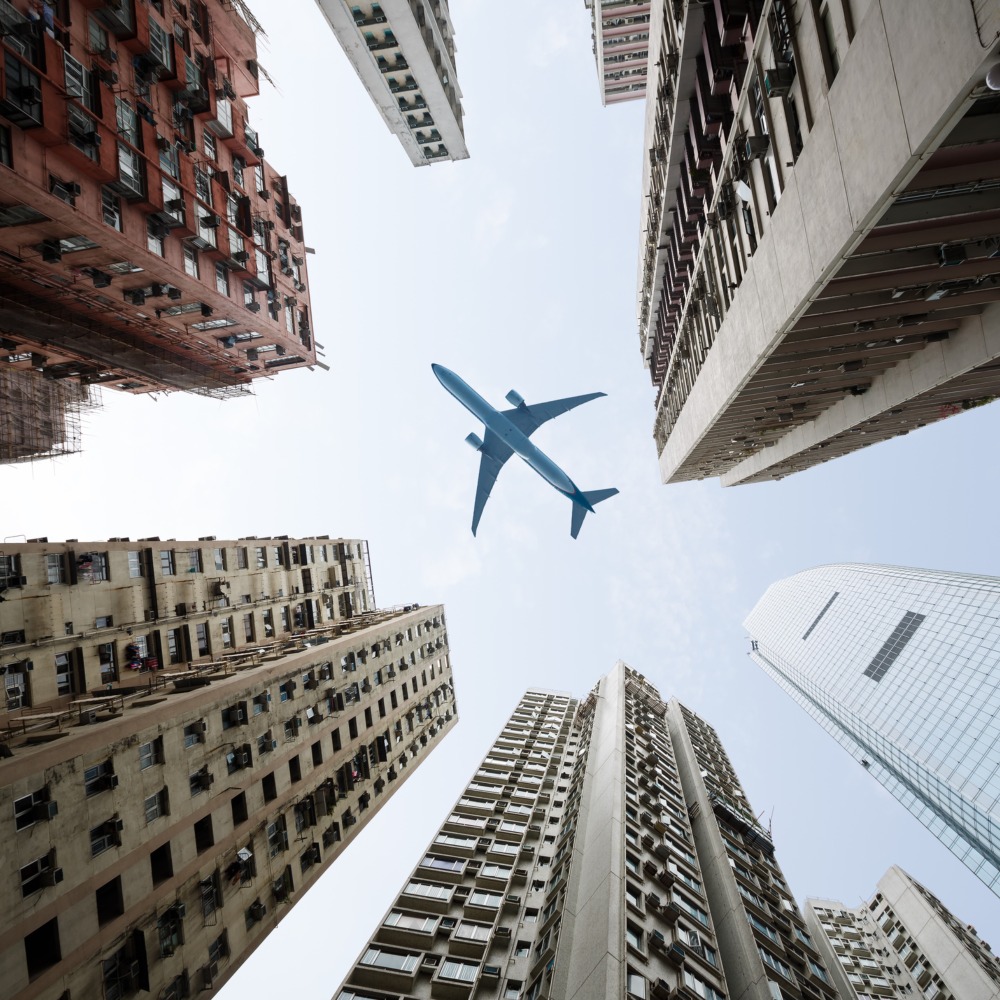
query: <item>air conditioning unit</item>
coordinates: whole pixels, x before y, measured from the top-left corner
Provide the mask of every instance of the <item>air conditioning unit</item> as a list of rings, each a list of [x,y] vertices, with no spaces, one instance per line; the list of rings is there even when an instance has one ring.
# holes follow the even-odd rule
[[[103,788],[110,790],[118,787],[119,780],[117,774],[109,774],[104,776],[103,781]]]
[[[231,723],[243,725],[246,720],[246,715],[242,708],[232,708],[229,712],[229,720]]]
[[[216,228],[220,226],[222,222],[221,217],[215,213],[200,217],[202,225],[208,228]]]
[[[205,771],[198,774],[198,783],[200,788],[208,790],[214,782],[214,776],[209,772]]]
[[[484,978],[499,979],[500,975],[500,967],[492,965],[485,965],[482,971],[482,975]]]
[[[40,879],[43,885],[48,886],[54,886],[62,882],[64,878],[64,873],[62,868],[57,867],[44,870],[40,874]]]
[[[766,135],[747,135],[745,142],[744,152],[746,160],[760,159],[767,155],[770,148],[770,138]]]
[[[193,724],[196,731],[201,733],[202,735],[207,734],[208,730],[208,725],[204,720],[200,720]]]
[[[58,812],[58,808],[57,803],[53,801],[42,802],[35,805],[32,810],[32,818],[35,822],[42,821],[49,821],[55,818]]]
[[[794,71],[790,66],[766,70],[764,74],[764,87],[768,96],[774,98],[787,96],[794,79]]]
[[[266,913],[266,906],[258,900],[251,905],[249,909],[251,916],[258,921],[262,920]]]
[[[494,937],[502,939],[509,939],[511,936],[511,928],[506,926],[500,926],[495,929]]]
[[[219,969],[218,962],[214,962],[206,965],[202,968],[202,977],[205,988],[211,988],[214,981],[218,976]]]
[[[649,935],[649,944],[651,948],[658,950],[665,950],[667,947],[667,942],[662,932],[658,930],[652,930]]]

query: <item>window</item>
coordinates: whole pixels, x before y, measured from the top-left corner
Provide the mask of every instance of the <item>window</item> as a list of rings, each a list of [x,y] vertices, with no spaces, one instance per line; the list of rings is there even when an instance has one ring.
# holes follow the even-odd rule
[[[84,773],[85,795],[89,797],[116,787],[118,783],[116,775],[114,774],[112,761],[108,760],[87,768]]]
[[[165,255],[165,229],[162,223],[150,216],[147,219],[147,248],[150,252],[162,257]]]
[[[397,927],[422,933],[432,933],[435,929],[437,921],[432,917],[426,917],[409,914],[394,910],[386,918],[383,922],[385,926]]]
[[[492,925],[475,923],[462,920],[454,932],[454,936],[460,938],[468,940],[484,942],[489,940],[492,933]]]
[[[640,951],[642,950],[643,937],[643,933],[642,929],[630,921],[626,921],[626,932],[625,936],[627,944]]]
[[[409,881],[403,891],[407,894],[445,900],[449,898],[450,890],[447,886],[414,881]],[[478,895],[495,899],[494,903],[478,903],[475,905],[488,905],[499,906],[500,898],[499,894],[483,893],[478,893]],[[470,898],[470,902],[474,903],[477,892],[473,892]]]
[[[230,648],[233,646],[232,625],[232,618],[225,618],[220,621],[220,626],[223,648]]]
[[[61,950],[58,927],[58,918],[54,917],[27,935],[24,940],[25,955],[29,979],[33,978],[61,961]]]
[[[169,814],[167,798],[167,789],[165,788],[144,799],[144,811],[147,825],[158,818]]]
[[[625,892],[626,902],[638,910],[642,910],[642,893],[639,889],[626,882]]]
[[[530,943],[522,940],[518,940],[514,950],[514,958],[528,957],[530,953]]]
[[[161,956],[165,957],[173,955],[178,947],[183,943],[182,919],[176,906],[172,906],[163,913],[157,921],[158,941]]]
[[[46,786],[30,794],[14,800],[13,804],[16,830],[21,830],[31,826],[40,819],[49,819],[49,792]]]
[[[790,966],[763,947],[758,947],[759,953],[764,963],[787,979],[792,980],[792,974]]]
[[[99,926],[103,926],[124,913],[124,906],[121,880],[120,875],[98,888],[95,892]]]
[[[224,930],[221,935],[210,943],[209,948],[209,963],[217,963],[229,955],[228,935]]]
[[[171,576],[175,575],[175,562],[173,550],[163,550],[159,551],[160,567],[161,576]]]
[[[128,559],[129,577],[135,579],[144,576],[141,555],[140,551],[129,551],[127,554]]]
[[[173,873],[172,859],[170,843],[168,842],[150,853],[151,874],[154,887],[172,877]]]
[[[684,984],[698,996],[706,1000],[726,1000],[725,995],[716,990],[711,986],[703,981],[692,973],[685,967],[682,972]]]
[[[214,836],[212,816],[208,815],[195,822],[194,829],[196,844],[196,850],[200,854],[214,846]]]
[[[202,622],[195,625],[197,656],[202,657],[210,655],[210,649],[207,623]]]
[[[149,32],[150,38],[149,51],[151,56],[170,74],[173,67],[171,37],[166,30],[159,25],[154,19],[149,18]]]
[[[46,554],[46,575],[48,584],[61,584],[65,582],[65,569],[63,559],[61,554]]]
[[[185,244],[183,248],[184,269],[186,274],[195,278],[200,278],[200,273],[198,255],[197,250],[188,244]]]
[[[90,830],[91,853],[92,857],[96,857],[105,851],[120,844],[120,833],[122,829],[122,821],[116,818],[111,818],[98,825]]]
[[[288,840],[286,824],[284,816],[280,816],[268,825],[266,831],[269,854],[272,858],[288,849]]]
[[[113,616],[108,615],[106,616],[100,616],[95,619],[95,628],[108,628],[113,627]]]
[[[152,741],[139,746],[139,764],[140,770],[144,770],[154,765],[163,763],[163,741],[161,736]]]
[[[403,973],[410,973],[415,971],[420,958],[419,954],[406,952],[394,951],[378,947],[368,947],[361,958],[360,964]]]
[[[214,135],[206,129],[203,133],[203,146],[205,154],[210,160],[217,162],[218,160],[217,145],[216,140]]]
[[[626,851],[625,860],[625,866],[628,871],[638,875],[640,871],[640,868],[638,858],[627,852]]]
[[[454,980],[461,982],[471,983],[475,981],[476,975],[479,969],[479,964],[450,958],[446,958],[443,962],[439,974],[439,978]]]
[[[627,968],[626,981],[626,990],[629,995],[643,999],[647,996],[646,989],[646,981],[644,977],[630,968]]]
[[[48,886],[54,885],[62,881],[62,871],[54,866],[54,852],[50,851],[49,853],[20,868],[20,876],[22,896],[26,897]]]

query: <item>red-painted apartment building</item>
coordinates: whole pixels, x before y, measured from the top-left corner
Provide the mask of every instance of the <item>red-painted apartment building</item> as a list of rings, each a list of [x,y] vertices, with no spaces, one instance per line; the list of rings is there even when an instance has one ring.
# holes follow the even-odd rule
[[[246,100],[258,93],[257,20],[240,0],[0,0],[0,408],[18,413],[21,440],[0,441],[0,462],[57,452],[58,429],[32,430],[32,414],[58,410],[61,390],[71,411],[95,383],[135,393],[182,390],[222,397],[246,392],[254,378],[317,363],[308,294],[301,210],[289,193],[287,179],[264,161],[260,138],[250,124]]]

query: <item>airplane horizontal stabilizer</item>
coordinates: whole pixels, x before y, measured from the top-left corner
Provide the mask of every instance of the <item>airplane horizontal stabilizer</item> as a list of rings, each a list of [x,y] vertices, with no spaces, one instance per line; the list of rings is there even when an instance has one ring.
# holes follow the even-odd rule
[[[606,489],[581,493],[583,497],[592,509],[597,504],[619,493],[616,488]],[[571,536],[576,540],[588,509],[578,504],[574,503],[572,509]]]

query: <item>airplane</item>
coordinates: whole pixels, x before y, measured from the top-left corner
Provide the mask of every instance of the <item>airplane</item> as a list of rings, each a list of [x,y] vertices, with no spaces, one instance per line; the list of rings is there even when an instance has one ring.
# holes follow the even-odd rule
[[[505,397],[513,409],[498,411],[455,373],[439,364],[432,364],[432,370],[443,387],[486,426],[483,439],[471,432],[464,440],[482,455],[472,522],[472,532],[475,536],[488,497],[502,467],[513,454],[517,454],[535,471],[557,490],[572,501],[571,536],[577,538],[586,514],[595,510],[593,506],[619,493],[615,488],[586,492],[582,492],[556,464],[528,440],[531,434],[547,421],[577,406],[607,394],[600,392],[530,405],[513,389]]]

